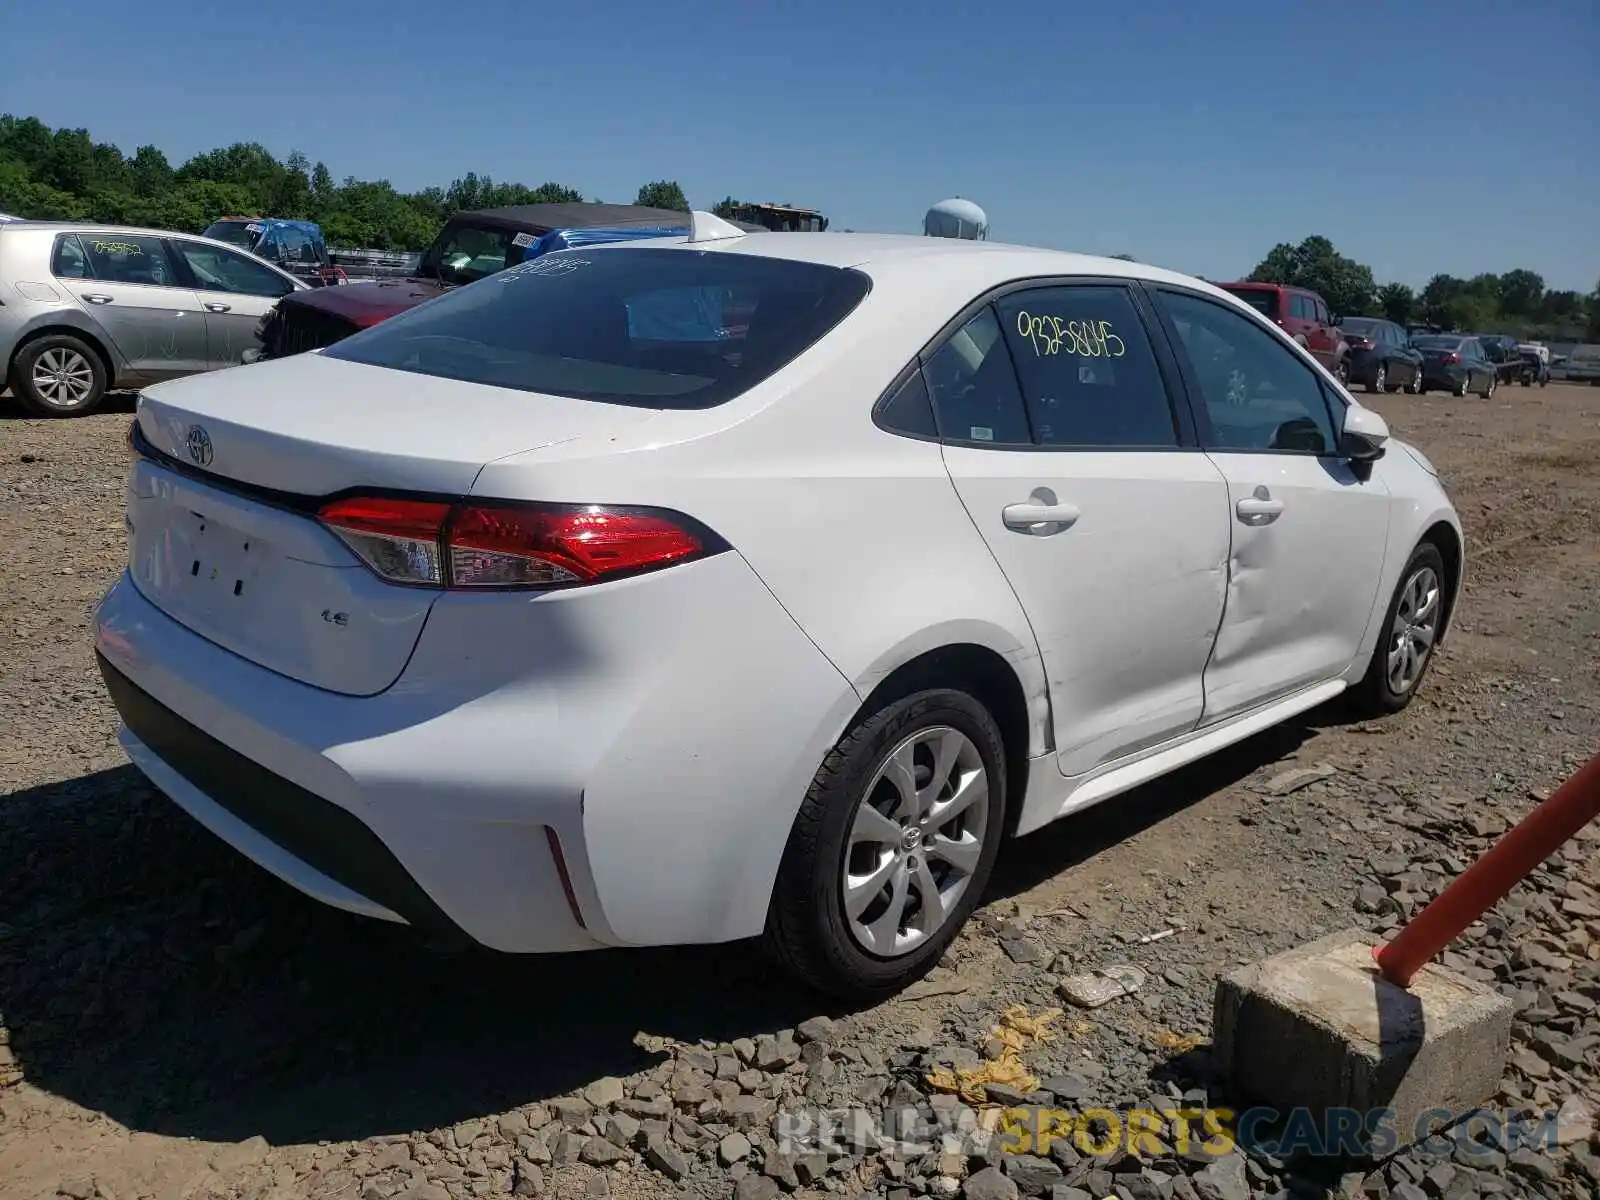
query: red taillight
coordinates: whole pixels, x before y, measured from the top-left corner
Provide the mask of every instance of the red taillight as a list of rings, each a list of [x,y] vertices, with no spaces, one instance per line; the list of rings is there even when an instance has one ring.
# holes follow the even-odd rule
[[[1462,361],[1459,354],[1453,352],[1446,355],[1442,361],[1447,364],[1458,364]]]
[[[420,586],[464,589],[561,586],[593,582],[668,565],[697,556],[710,549],[702,537],[668,514],[610,509],[600,506],[568,507],[458,503],[375,497],[358,497],[332,502],[319,511],[319,519],[381,577],[392,582]]]
[[[1363,337],[1348,338],[1350,346],[1354,349],[1363,350],[1371,349],[1373,344],[1370,339]]]

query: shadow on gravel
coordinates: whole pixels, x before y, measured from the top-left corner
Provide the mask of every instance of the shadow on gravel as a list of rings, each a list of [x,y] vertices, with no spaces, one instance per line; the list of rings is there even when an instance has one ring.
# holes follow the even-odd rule
[[[595,953],[548,958],[432,957],[405,930],[324,908],[260,871],[155,793],[130,766],[0,797],[0,1014],[29,1082],[138,1130],[213,1140],[239,1140],[259,1133],[275,1144],[351,1139],[433,1128],[562,1094],[606,1074],[625,1075],[656,1060],[633,1044],[636,1032],[722,1041],[791,1026],[820,1008],[748,946]],[[1298,745],[1310,727],[1292,725],[1014,844],[1002,862],[998,894],[1020,893],[1247,774]]]
[[[135,412],[137,401],[137,393],[133,391],[108,393],[94,413],[122,413],[132,416]],[[40,419],[21,405],[14,393],[7,389],[0,388],[0,421],[11,419],[24,419],[35,420]]]

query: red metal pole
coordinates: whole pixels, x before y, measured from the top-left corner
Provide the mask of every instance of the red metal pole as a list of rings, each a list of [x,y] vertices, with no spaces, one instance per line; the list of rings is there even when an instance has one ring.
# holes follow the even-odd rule
[[[1600,812],[1600,754],[1595,756],[1563,785],[1504,835],[1385,945],[1373,949],[1381,976],[1397,986],[1407,987],[1417,972],[1462,932]]]

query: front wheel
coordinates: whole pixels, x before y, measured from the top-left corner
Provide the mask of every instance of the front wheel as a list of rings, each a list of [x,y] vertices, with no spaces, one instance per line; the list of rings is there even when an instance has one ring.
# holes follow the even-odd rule
[[[1419,543],[1404,569],[1385,615],[1383,629],[1363,679],[1349,692],[1351,703],[1360,715],[1375,716],[1398,712],[1411,702],[1430,664],[1432,653],[1443,627],[1445,569],[1441,553],[1432,542]]]
[[[819,769],[792,829],[771,898],[766,933],[768,947],[785,967],[818,990],[850,1002],[881,999],[919,978],[937,962],[979,901],[991,873],[1006,819],[1004,743],[992,717],[974,697],[951,688],[922,691],[885,706],[850,729]]]

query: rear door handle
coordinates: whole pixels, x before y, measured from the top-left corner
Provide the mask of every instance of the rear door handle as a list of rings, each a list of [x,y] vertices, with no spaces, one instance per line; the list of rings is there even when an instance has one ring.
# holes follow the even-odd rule
[[[1002,511],[1002,519],[1007,527],[1015,531],[1041,536],[1063,531],[1077,521],[1080,515],[1078,508],[1069,504],[1016,503],[1006,506]]]
[[[231,311],[231,306],[227,304],[216,302],[206,302],[204,305],[207,311],[215,313],[223,313]]]
[[[1240,499],[1235,508],[1241,522],[1250,526],[1264,526],[1272,523],[1281,515],[1285,507],[1284,502],[1264,495],[1258,495]]]
[[[113,302],[113,297],[103,294],[86,294],[82,297],[88,302],[99,305],[109,304]]]

